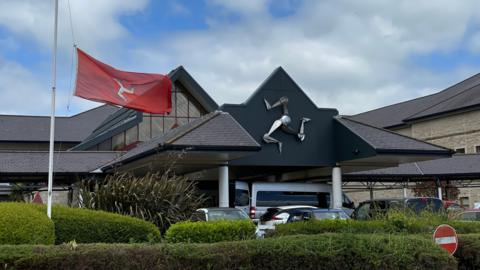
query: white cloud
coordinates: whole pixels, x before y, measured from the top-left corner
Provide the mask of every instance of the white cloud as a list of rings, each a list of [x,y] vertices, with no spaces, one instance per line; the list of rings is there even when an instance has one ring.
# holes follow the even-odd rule
[[[89,52],[105,61],[114,60],[112,64],[119,67],[149,72],[166,72],[179,65],[184,65],[218,103],[239,103],[244,101],[276,66],[283,66],[319,106],[338,108],[341,113],[355,113],[425,94],[462,79],[475,70],[465,65],[458,71],[439,75],[429,70],[414,66],[409,60],[415,55],[438,51],[448,52],[466,40],[470,40],[471,48],[476,47],[478,37],[467,38],[469,25],[478,25],[479,2],[474,0],[458,1],[439,0],[435,1],[395,1],[375,0],[355,1],[339,0],[323,1],[305,0],[295,13],[281,18],[273,18],[269,12],[269,5],[276,5],[274,0],[249,1],[221,0],[207,0],[208,8],[216,8],[205,20],[211,28],[205,30],[183,31],[157,41],[137,39],[134,49],[123,45],[136,38],[119,21],[120,16],[141,12],[147,7],[147,0],[118,1],[110,0],[71,0],[75,31],[78,43]],[[50,46],[52,22],[51,17],[51,2],[31,0],[25,1],[4,0],[0,2],[0,24],[19,37],[34,40],[46,48]],[[68,48],[69,26],[67,18],[62,17],[62,48]],[[72,102],[76,109],[91,107],[93,103],[78,101],[75,97]],[[182,6],[170,7],[185,16]],[[67,15],[66,6],[61,6],[62,13]],[[241,20],[230,20],[232,15],[237,16]],[[122,57],[116,57],[120,51]]]
[[[138,65],[158,68],[157,59],[172,66],[183,64],[219,103],[243,102],[275,67],[282,65],[314,100],[320,106],[339,108],[342,114],[359,112],[417,96],[428,88],[441,87],[448,79],[411,66],[408,61],[411,56],[436,50],[447,51],[461,42],[469,23],[477,19],[478,1],[453,2],[449,1],[397,1],[369,0],[365,1],[306,1],[296,14],[282,19],[270,17],[262,0],[251,7],[253,1],[218,1],[231,10],[237,10],[242,14],[248,13],[249,19],[235,23],[213,24],[212,29],[180,34],[172,37],[168,44],[162,42],[137,48],[132,56],[146,55]]]

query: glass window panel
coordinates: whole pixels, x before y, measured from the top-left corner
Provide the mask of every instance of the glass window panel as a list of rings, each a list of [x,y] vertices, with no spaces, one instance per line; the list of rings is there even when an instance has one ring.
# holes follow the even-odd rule
[[[171,129],[176,127],[175,118],[171,117],[165,117],[164,120],[164,131],[165,133],[169,131]]]
[[[145,141],[149,139],[151,135],[150,133],[151,129],[151,117],[149,116],[145,116],[144,114],[142,122],[139,123],[139,141]]]
[[[171,116],[176,116],[176,93],[178,92],[172,92],[172,109],[170,114],[168,115]]]
[[[156,137],[162,134],[163,134],[164,129],[163,126],[163,116],[152,116],[151,120],[152,124],[151,133],[152,133],[152,137]]]
[[[125,146],[125,133],[123,132],[121,133],[116,135],[112,137],[112,149],[115,150],[120,150],[124,148]]]
[[[110,139],[108,139],[102,142],[98,145],[98,150],[101,151],[111,151],[112,149],[112,140]]]
[[[188,117],[188,100],[186,96],[182,93],[181,92],[177,92],[177,115],[175,116],[182,117]]]
[[[129,145],[138,141],[138,126],[134,126],[126,131],[125,136],[126,145]]]
[[[188,118],[177,118],[177,126],[181,126],[186,124],[187,122],[188,124]]]
[[[201,113],[198,107],[191,101],[189,101],[189,117],[200,117],[201,115]]]

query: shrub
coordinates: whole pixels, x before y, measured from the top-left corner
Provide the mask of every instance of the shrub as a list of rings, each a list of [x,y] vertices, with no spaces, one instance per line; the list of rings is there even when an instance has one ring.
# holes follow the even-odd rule
[[[154,224],[143,220],[127,216],[100,211],[86,209],[65,207],[56,205],[52,210],[52,219],[55,225],[56,244],[66,243],[72,241],[79,243],[119,243],[142,242],[153,241],[160,238],[160,233]],[[33,206],[39,209],[45,209],[45,206]]]
[[[468,235],[459,235],[459,246],[455,254],[454,254],[457,259],[459,264],[458,269],[480,269],[480,234],[472,234]]]
[[[172,225],[167,231],[165,235],[166,242],[175,243],[181,242],[202,243],[211,243],[223,241],[230,241],[251,239],[255,237],[255,225],[249,220],[244,221],[222,221],[200,222],[189,222],[191,221],[182,222]]]
[[[103,181],[86,180],[80,185],[79,200],[82,206],[92,209],[99,210],[127,215],[143,219],[152,222],[158,226],[162,233],[172,224],[189,219],[194,211],[201,206],[205,201],[203,197],[198,191],[194,182],[183,176],[177,176],[167,169],[163,174],[148,174],[142,177],[138,177],[128,174],[116,174],[107,176]]]
[[[426,233],[433,233],[436,227],[443,223],[448,224],[455,228],[458,234],[480,233],[480,222],[472,222],[450,221],[443,222],[439,221],[432,221],[418,218],[412,219],[394,218],[396,219],[363,221],[353,220],[313,220],[305,222],[296,222],[277,225],[275,231],[269,232],[268,236],[279,236],[301,234],[317,234],[329,232],[336,233],[407,233],[411,234]]]
[[[29,247],[23,247],[24,251],[9,252],[13,256],[20,253],[26,254],[23,258],[4,258],[0,263],[10,262],[9,267],[20,269],[268,269],[441,269],[456,269],[457,264],[454,258],[433,244],[431,240],[419,239],[413,236],[367,235],[341,234],[324,234],[312,236],[292,236],[270,239],[204,244],[115,245],[80,245],[76,248],[66,245],[33,248]],[[0,254],[3,250],[9,247],[0,247]]]
[[[0,203],[0,244],[53,244],[55,240],[55,231],[53,222],[47,217],[46,212],[42,213],[31,207],[31,205],[23,203]]]

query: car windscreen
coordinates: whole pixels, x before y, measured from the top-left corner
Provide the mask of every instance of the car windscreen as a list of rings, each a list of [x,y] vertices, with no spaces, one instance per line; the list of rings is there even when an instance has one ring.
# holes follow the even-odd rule
[[[235,206],[248,206],[249,204],[249,194],[248,190],[236,189],[235,192]]]
[[[233,209],[231,210],[209,210],[208,213],[208,219],[209,221],[222,220],[240,220],[249,219],[248,215],[244,212],[240,210]]]
[[[315,219],[323,220],[327,219],[330,220],[334,219],[338,219],[342,220],[349,219],[348,215],[341,211],[332,211],[324,212],[314,211],[313,214]]]
[[[329,208],[330,204],[330,193],[314,192],[306,192],[284,191],[257,191],[256,206],[259,207],[263,207],[267,206],[273,207],[291,205],[307,205],[316,206],[322,208]]]
[[[461,220],[476,221],[480,221],[480,212],[465,212],[461,214],[460,218]]]
[[[443,206],[442,202],[439,200],[434,199],[430,198],[417,198],[413,199],[408,199],[406,206],[410,209],[417,213],[419,213],[423,211],[438,212],[442,210]]]
[[[263,214],[260,218],[261,221],[266,221],[271,220],[274,215],[278,213],[279,213],[280,209],[278,208],[268,208],[265,214]]]

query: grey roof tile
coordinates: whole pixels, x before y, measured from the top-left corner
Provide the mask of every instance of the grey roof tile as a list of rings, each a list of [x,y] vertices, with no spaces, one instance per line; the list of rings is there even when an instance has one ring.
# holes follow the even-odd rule
[[[210,147],[228,150],[239,149],[248,150],[259,149],[260,145],[251,136],[230,114],[220,111],[215,111],[186,124],[173,129],[162,135],[141,143],[120,157],[108,164],[110,165],[130,159],[161,147],[175,146],[187,149],[198,147]]]
[[[387,106],[351,116],[352,119],[365,123],[379,127],[388,128],[406,124],[407,121],[461,109],[472,106],[480,105],[479,89],[480,79],[480,73],[479,73],[444,90],[434,94]]]
[[[107,163],[120,155],[120,152],[94,152],[82,151],[76,152],[70,151],[54,152],[54,173],[87,173],[91,172],[99,167],[99,165]],[[48,151],[15,151],[13,152],[0,152],[0,174],[11,173],[48,173]]]
[[[346,177],[353,176],[359,177],[362,176],[378,177],[401,176],[412,176],[410,177],[418,176],[438,176],[461,175],[471,175],[473,174],[480,175],[480,158],[480,154],[458,154],[453,156],[450,158],[446,158],[424,161],[413,163],[407,163],[401,164],[397,167],[386,168],[350,173],[346,174]]]
[[[379,150],[395,150],[400,151],[423,152],[421,151],[430,152],[443,152],[448,153],[452,152],[451,150],[443,147],[428,143],[412,138],[387,130],[368,125],[345,117],[337,117],[336,120],[365,141],[378,151]]]
[[[18,141],[41,142],[48,142],[50,134],[50,116],[30,116],[8,115],[0,115],[0,141]],[[119,108],[108,105],[104,105],[70,117],[56,117],[55,128],[55,141],[64,142],[79,142],[86,138],[101,122],[114,112]]]

